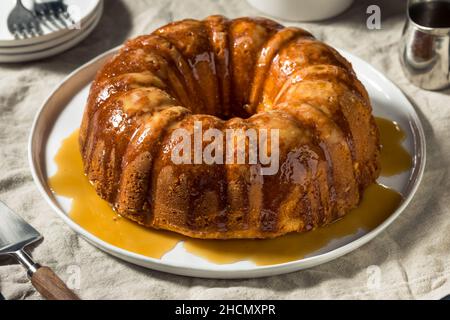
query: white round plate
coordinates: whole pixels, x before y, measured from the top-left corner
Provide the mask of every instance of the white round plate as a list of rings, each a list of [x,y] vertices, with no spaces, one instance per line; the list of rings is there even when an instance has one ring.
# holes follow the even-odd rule
[[[73,47],[82,41],[93,31],[100,21],[102,16],[103,8],[102,6],[96,14],[92,23],[74,37],[70,38],[66,41],[58,45],[53,46],[49,49],[47,49],[25,53],[15,54],[0,54],[0,63],[14,63],[32,61],[42,59],[59,54]]]
[[[98,17],[101,13],[103,9],[102,3],[97,9],[94,14],[87,18],[83,24],[81,24],[79,29],[74,29],[70,32],[62,35],[62,36],[52,39],[48,41],[27,45],[16,46],[2,47],[0,45],[0,55],[12,55],[23,54],[46,50],[50,48],[58,46],[77,37],[78,37],[85,33],[92,24],[96,21]]]
[[[97,71],[112,54],[116,52],[117,48],[100,56],[72,73],[58,86],[45,102],[38,113],[33,125],[29,142],[29,160],[33,177],[41,193],[58,215],[74,230],[95,246],[119,258],[141,266],[161,271],[182,275],[209,278],[252,278],[282,274],[315,266],[337,258],[358,248],[375,237],[396,219],[412,199],[423,174],[425,163],[425,137],[421,123],[412,105],[396,86],[366,62],[355,56],[344,51],[340,51],[353,65],[358,76],[366,87],[370,95],[375,115],[395,120],[406,133],[405,147],[413,157],[413,166],[410,171],[388,178],[381,178],[379,182],[396,190],[402,194],[404,199],[398,209],[377,228],[367,233],[361,232],[353,236],[336,239],[323,248],[301,259],[286,263],[264,266],[256,266],[252,261],[242,261],[231,264],[217,264],[209,262],[201,257],[188,253],[180,243],[160,259],[151,258],[124,250],[105,242],[91,234],[73,221],[68,214],[71,203],[70,199],[54,195],[48,184],[48,178],[56,173],[56,165],[53,160],[63,140],[79,127],[91,83]]]
[[[35,37],[31,37],[22,39],[16,39],[9,31],[7,25],[7,17],[13,9],[16,3],[16,0],[0,0],[0,47],[11,47],[35,44],[52,40],[72,32],[74,29],[64,28],[54,28],[53,26],[47,27],[41,24],[43,35]],[[99,5],[104,1],[102,0],[64,0],[65,4],[74,9],[74,14],[76,11],[76,15],[72,14],[75,24],[85,25],[86,21],[96,13]],[[28,2],[24,1],[25,6]]]

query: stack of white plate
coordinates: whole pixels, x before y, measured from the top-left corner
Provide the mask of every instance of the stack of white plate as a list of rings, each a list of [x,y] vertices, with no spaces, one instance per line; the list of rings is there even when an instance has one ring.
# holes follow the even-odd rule
[[[37,60],[58,54],[74,46],[83,40],[92,32],[99,22],[103,11],[103,0],[63,0],[68,7],[72,21],[64,26],[64,21],[52,20],[45,23],[41,23],[42,35],[31,37],[24,37],[16,38],[9,31],[7,25],[7,17],[16,4],[16,0],[0,0],[0,63],[13,63]],[[23,1],[24,5],[28,7],[29,1]]]

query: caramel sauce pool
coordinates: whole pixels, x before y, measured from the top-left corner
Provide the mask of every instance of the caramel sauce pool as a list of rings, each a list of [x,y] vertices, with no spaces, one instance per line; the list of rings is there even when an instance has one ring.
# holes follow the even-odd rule
[[[391,176],[409,170],[412,165],[412,160],[411,156],[401,145],[406,136],[397,123],[383,118],[375,117],[376,123],[380,131],[380,142],[382,147],[380,160],[381,164],[381,176]]]
[[[187,251],[215,263],[232,263],[243,260],[250,260],[259,265],[266,265],[286,262],[299,259],[322,248],[335,239],[356,234],[360,230],[369,231],[377,227],[395,211],[402,199],[400,194],[381,185],[373,184],[366,190],[360,206],[335,223],[306,233],[292,234],[273,239],[263,240],[206,240],[192,239],[174,233],[144,228],[118,215],[111,208],[109,204],[98,196],[84,174],[81,157],[78,146],[78,129],[64,140],[55,158],[58,169],[56,174],[48,180],[55,194],[73,199],[70,215],[75,222],[94,235],[106,242],[126,250],[154,258],[160,258],[182,240]],[[396,123],[382,118],[375,118],[381,134],[382,153],[381,157],[382,175],[389,176],[408,170],[411,166],[411,157],[400,144],[406,136]]]

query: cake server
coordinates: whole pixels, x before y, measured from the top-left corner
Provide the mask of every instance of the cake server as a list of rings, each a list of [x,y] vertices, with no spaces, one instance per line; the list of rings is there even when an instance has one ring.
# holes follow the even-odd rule
[[[9,255],[15,257],[26,269],[31,282],[38,292],[45,298],[51,300],[78,300],[78,298],[50,268],[41,266],[33,261],[32,259],[24,249],[26,246],[42,239],[42,236],[30,225],[0,201],[0,255]]]

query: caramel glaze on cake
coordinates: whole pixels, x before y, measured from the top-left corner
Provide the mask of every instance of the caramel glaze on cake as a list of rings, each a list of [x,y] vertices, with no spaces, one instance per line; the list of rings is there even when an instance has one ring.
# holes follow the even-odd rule
[[[150,34],[130,40],[98,73],[91,89],[80,132],[80,145],[85,172],[100,196],[110,202],[118,213],[145,226],[174,231],[191,237],[224,239],[237,238],[269,238],[292,232],[302,232],[331,223],[357,206],[366,187],[375,181],[379,173],[379,134],[375,124],[367,92],[356,76],[350,64],[336,50],[317,40],[309,33],[299,28],[286,28],[270,20],[259,18],[242,18],[229,20],[221,16],[211,16],[202,21],[190,19],[171,23]],[[243,164],[173,164],[170,155],[175,144],[170,133],[181,127],[193,133],[194,121],[202,121],[202,129],[280,129],[280,170],[274,175],[261,175],[257,165]]]

